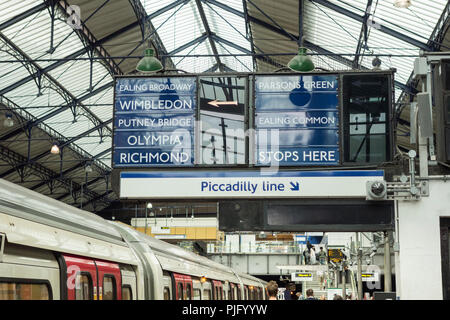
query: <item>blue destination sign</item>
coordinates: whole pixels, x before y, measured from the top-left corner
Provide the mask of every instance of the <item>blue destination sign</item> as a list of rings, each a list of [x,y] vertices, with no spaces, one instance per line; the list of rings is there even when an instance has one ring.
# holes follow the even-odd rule
[[[194,162],[194,131],[197,102],[196,92],[197,88],[195,77],[159,77],[155,78],[116,78],[114,129],[113,144],[114,148],[113,159],[113,167],[141,167],[164,166],[192,166]]]
[[[138,167],[153,166],[193,166],[193,151],[190,149],[165,149],[161,148],[147,149],[128,148],[126,149],[121,149],[116,151],[114,155],[115,167],[130,167],[134,166]]]
[[[179,129],[174,131],[164,131],[160,132],[156,131],[130,131],[115,133],[115,149],[134,147],[141,148],[176,147],[191,148],[193,143],[193,132],[183,129]]]
[[[194,77],[173,77],[169,78],[163,77],[156,77],[154,78],[127,78],[117,79],[115,88],[116,92],[116,96],[125,95],[127,94],[132,95],[159,94],[196,95],[196,82]]]
[[[121,114],[120,117],[116,115],[114,123],[116,129],[131,130],[141,129],[142,130],[169,130],[169,131],[180,128],[189,129],[194,126],[195,119],[193,114],[190,112],[185,114],[181,113],[165,113],[148,115],[146,114]]]
[[[255,123],[258,128],[338,128],[339,123],[338,112],[324,111],[303,111],[299,112],[276,112],[278,113],[270,112],[256,113],[256,119]]]
[[[264,166],[269,165],[294,166],[317,165],[339,165],[339,143],[338,80],[336,75],[326,75],[322,76],[312,75],[308,76],[300,75],[280,75],[278,76],[257,76],[255,84],[255,97],[256,165]]]
[[[339,147],[297,147],[299,148],[291,147],[272,147],[269,149],[262,148],[257,150],[257,163],[260,165],[270,165],[274,163],[286,166],[305,165],[316,165],[319,163],[322,165],[336,165],[339,161]]]

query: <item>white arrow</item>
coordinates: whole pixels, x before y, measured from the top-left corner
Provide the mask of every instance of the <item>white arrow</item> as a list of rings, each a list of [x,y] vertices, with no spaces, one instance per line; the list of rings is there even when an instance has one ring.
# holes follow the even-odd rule
[[[213,100],[215,101],[211,101],[207,103],[213,106],[218,107],[220,106],[218,105],[236,105],[237,107],[238,103],[237,101],[221,101]]]

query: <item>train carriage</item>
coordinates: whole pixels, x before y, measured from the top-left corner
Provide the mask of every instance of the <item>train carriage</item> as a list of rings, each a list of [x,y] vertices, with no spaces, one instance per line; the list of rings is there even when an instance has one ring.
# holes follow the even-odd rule
[[[59,300],[144,300],[148,299],[163,300],[219,300],[266,299],[263,281],[249,275],[236,273],[233,269],[181,248],[139,233],[130,227],[116,222],[107,221],[96,215],[73,207],[4,180],[0,179],[0,300]]]

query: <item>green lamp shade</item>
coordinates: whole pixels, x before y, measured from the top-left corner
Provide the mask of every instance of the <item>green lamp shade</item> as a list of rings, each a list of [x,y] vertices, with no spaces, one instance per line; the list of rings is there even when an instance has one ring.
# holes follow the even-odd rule
[[[154,56],[154,50],[152,49],[146,49],[145,52],[145,56],[141,59],[137,65],[136,70],[142,72],[155,72],[159,71],[163,69],[163,67],[160,61],[155,57]]]
[[[301,47],[300,46],[298,55],[291,59],[289,63],[288,62],[288,67],[292,70],[298,72],[310,72],[314,70],[315,68],[314,63],[313,63],[311,58],[306,55],[307,48]]]

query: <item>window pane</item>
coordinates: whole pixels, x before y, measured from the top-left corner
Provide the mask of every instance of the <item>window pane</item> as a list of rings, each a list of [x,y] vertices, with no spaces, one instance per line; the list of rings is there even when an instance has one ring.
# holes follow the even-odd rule
[[[122,300],[132,300],[132,292],[130,287],[122,287]]]
[[[388,161],[391,156],[390,154],[389,123],[389,108],[391,105],[389,99],[389,76],[385,75],[349,75],[344,77],[343,104],[344,148],[344,162],[367,163],[379,163]]]
[[[16,283],[0,283],[0,300],[50,300],[49,292],[48,284],[38,284]]]
[[[177,300],[182,300],[183,298],[183,287],[182,283],[178,283],[177,288]]]
[[[205,289],[203,292],[203,300],[211,300],[211,291],[208,289],[209,290]]]
[[[204,164],[245,164],[245,98],[246,78],[228,77],[206,77],[200,79],[200,110],[201,132],[201,154],[199,163]]]
[[[103,285],[103,300],[114,300],[116,299],[115,288],[115,278],[111,276],[104,276]]]
[[[84,275],[78,274],[76,278],[75,293],[75,300],[92,300],[91,291],[92,293],[92,283],[90,278],[86,275]]]
[[[194,294],[193,299],[194,300],[201,300],[201,290],[199,289],[194,289],[193,294]]]
[[[186,291],[184,300],[190,300],[191,298],[191,286],[192,285],[188,284],[186,286]]]
[[[164,290],[164,300],[170,300],[170,291],[168,287],[165,287]]]

